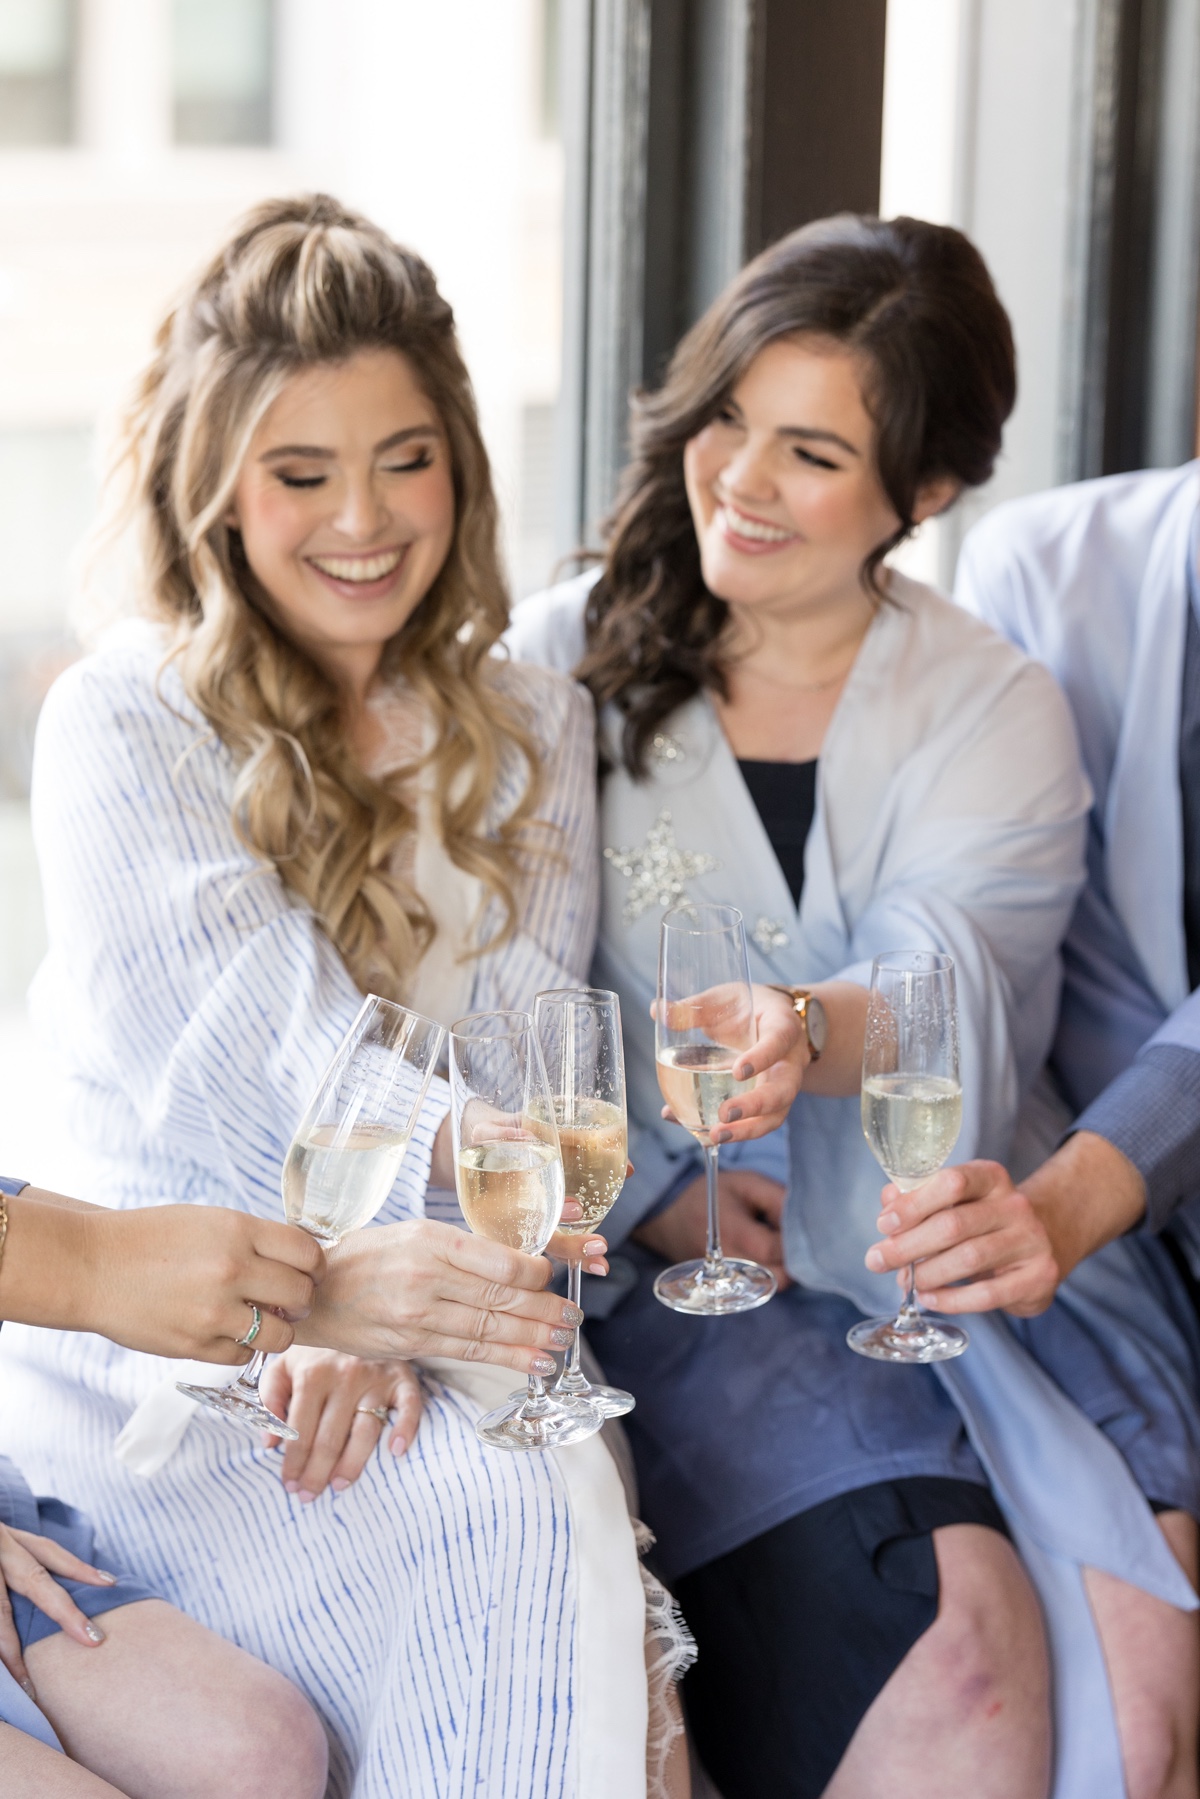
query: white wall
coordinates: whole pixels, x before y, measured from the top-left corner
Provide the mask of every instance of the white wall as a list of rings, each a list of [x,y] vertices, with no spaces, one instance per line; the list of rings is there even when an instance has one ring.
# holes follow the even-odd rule
[[[995,478],[906,554],[909,567],[949,585],[962,532],[974,517],[1001,498],[1044,488],[1061,479],[1060,422],[1068,374],[1063,358],[1071,301],[1069,285],[1076,10],[1071,0],[889,0],[881,208],[885,216],[906,212],[959,226],[973,237],[985,258],[1013,322],[1018,354],[1019,395]]]

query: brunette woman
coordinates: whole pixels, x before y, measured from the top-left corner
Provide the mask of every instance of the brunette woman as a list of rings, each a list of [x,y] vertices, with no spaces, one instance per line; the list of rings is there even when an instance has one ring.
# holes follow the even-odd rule
[[[638,1173],[605,1230],[633,1229],[637,1288],[592,1338],[610,1379],[636,1391],[633,1433],[645,1510],[700,1646],[689,1703],[698,1743],[725,1799],[983,1795],[1195,1795],[1198,1644],[1193,1591],[1200,1462],[1188,1375],[1197,1347],[1171,1267],[1117,1254],[1103,1314],[1061,1303],[1035,1326],[973,1319],[968,1353],[934,1367],[896,1367],[853,1356],[845,1335],[861,1314],[895,1311],[894,1287],[863,1264],[876,1235],[880,1178],[858,1118],[866,985],[875,954],[914,948],[953,956],[961,1014],[964,1121],[955,1156],[1001,1155],[1054,1028],[1060,944],[1082,879],[1087,794],[1067,707],[1048,674],[932,590],[889,570],[885,558],[914,527],[990,476],[1016,389],[1011,329],[981,259],[962,234],[926,223],[840,217],[794,233],[750,264],[681,343],[661,389],[636,403],[632,450],[601,570],[526,603],[510,635],[514,654],[578,673],[594,693],[602,724],[603,913],[594,979],[622,991]],[[678,1316],[656,1303],[650,1285],[660,1265],[702,1253],[704,1200],[688,1140],[659,1114],[651,1019],[658,920],[672,891],[743,908],[755,976],[794,990],[812,1055],[787,1133],[722,1157],[724,1247],[779,1266],[793,1283],[761,1309],[733,1319]]]

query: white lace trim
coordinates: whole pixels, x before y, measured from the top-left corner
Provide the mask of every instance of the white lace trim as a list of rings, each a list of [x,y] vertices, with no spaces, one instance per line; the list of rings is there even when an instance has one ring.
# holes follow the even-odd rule
[[[646,1604],[645,1651],[649,1709],[647,1736],[647,1799],[673,1799],[673,1785],[669,1779],[669,1766],[675,1745],[684,1735],[683,1717],[676,1688],[679,1680],[696,1659],[696,1644],[673,1596],[643,1564],[640,1569]],[[656,1539],[643,1522],[633,1519],[633,1527],[639,1554],[644,1555]]]

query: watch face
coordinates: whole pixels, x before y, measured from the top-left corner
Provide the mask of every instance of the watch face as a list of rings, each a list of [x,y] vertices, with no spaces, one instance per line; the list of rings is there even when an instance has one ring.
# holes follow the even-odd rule
[[[827,1017],[821,1000],[810,995],[808,999],[805,1014],[805,1024],[812,1049],[818,1056],[824,1052],[827,1038]]]

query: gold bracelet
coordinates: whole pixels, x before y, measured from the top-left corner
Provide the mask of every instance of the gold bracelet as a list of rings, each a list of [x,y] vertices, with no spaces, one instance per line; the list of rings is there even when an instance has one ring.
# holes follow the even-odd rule
[[[7,1196],[0,1191],[0,1267],[2,1265],[8,1226],[8,1217]]]

